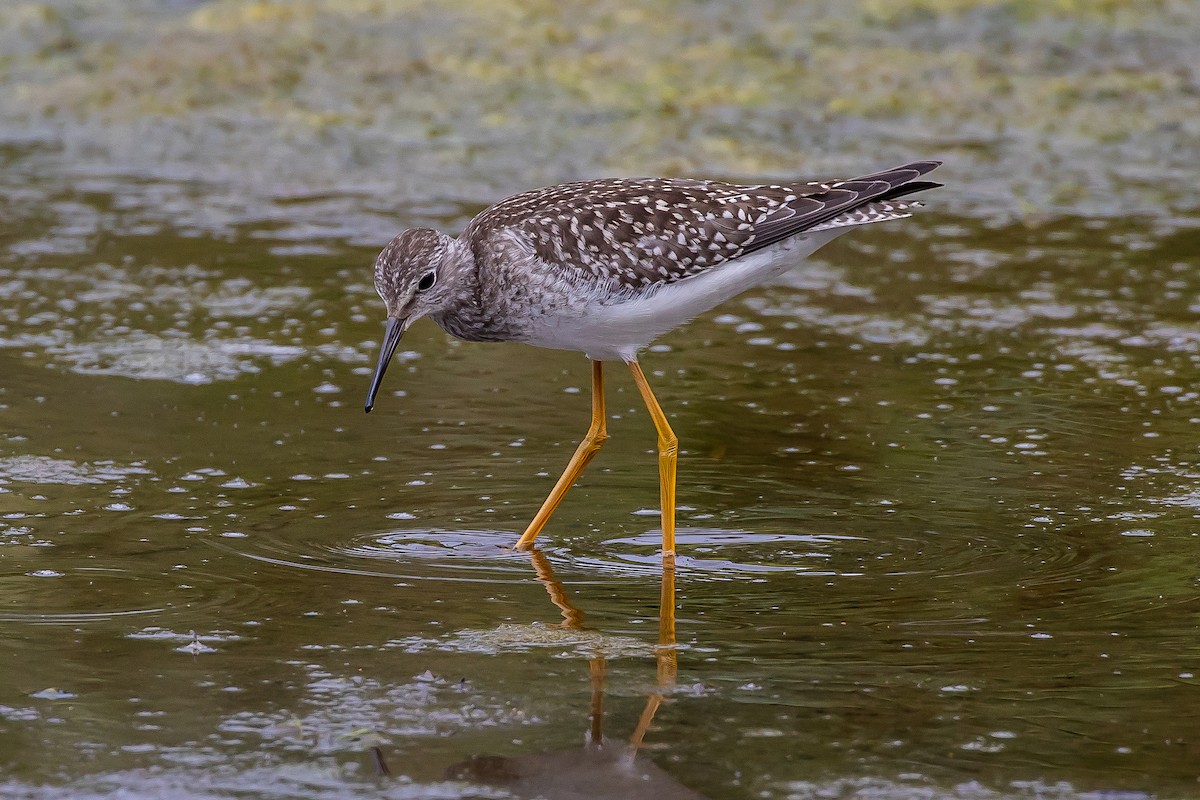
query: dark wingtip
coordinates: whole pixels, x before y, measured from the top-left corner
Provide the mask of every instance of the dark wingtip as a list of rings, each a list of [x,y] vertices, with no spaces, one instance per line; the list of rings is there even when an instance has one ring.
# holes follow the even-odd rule
[[[916,170],[919,176],[924,175],[941,166],[944,162],[940,160],[923,160],[911,162],[896,168],[896,170],[909,169]]]
[[[932,189],[941,188],[943,184],[930,181],[912,181],[907,183],[901,184],[890,190],[875,198],[874,201],[892,200],[904,196]]]
[[[911,162],[885,170],[854,178],[842,183],[853,183],[871,181],[882,181],[886,182],[894,187],[904,183],[916,180],[942,165],[943,161],[935,160],[923,160]]]

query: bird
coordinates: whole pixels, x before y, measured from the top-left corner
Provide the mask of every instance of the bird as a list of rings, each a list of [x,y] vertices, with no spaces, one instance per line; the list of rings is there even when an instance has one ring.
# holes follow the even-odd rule
[[[527,551],[607,437],[603,363],[615,360],[626,364],[657,431],[663,560],[675,557],[675,508],[678,440],[640,365],[637,354],[657,338],[748,289],[781,276],[831,240],[857,226],[909,217],[922,203],[902,198],[943,185],[922,179],[942,162],[924,159],[851,179],[770,184],[746,184],[682,178],[610,178],[570,182],[516,194],[487,207],[472,219],[457,238],[429,228],[405,229],[385,246],[374,263],[374,285],[386,308],[386,329],[364,408],[370,413],[390,361],[404,332],[425,316],[451,335],[472,342],[512,341],[548,348],[582,352],[591,362],[591,424],[567,466],[514,547]]]

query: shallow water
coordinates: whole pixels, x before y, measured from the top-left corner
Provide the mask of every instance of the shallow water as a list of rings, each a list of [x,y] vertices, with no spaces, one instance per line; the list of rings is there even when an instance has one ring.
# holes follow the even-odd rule
[[[548,570],[510,550],[587,425],[588,364],[576,354],[454,342],[428,323],[409,332],[372,416],[360,410],[382,326],[368,271],[376,249],[336,225],[307,232],[268,222],[138,228],[139,204],[190,189],[106,179],[25,205],[12,170],[0,230],[0,412],[0,624],[9,654],[0,664],[0,789],[11,796],[284,797],[487,797],[532,791],[516,774],[580,775],[594,791],[625,774],[587,749],[602,656],[605,753],[620,753],[651,698],[664,695],[637,759],[659,794],[679,784],[709,797],[1189,797],[1200,775],[1191,704],[1198,687],[1197,493],[1198,217],[990,221],[953,215],[953,188],[915,220],[853,232],[775,286],[756,289],[659,342],[642,360],[681,440],[677,648],[659,644],[658,492],[652,426],[623,368],[609,369],[610,441],[539,540]],[[439,222],[452,229],[477,207],[448,207]],[[556,597],[584,616],[567,628]]]

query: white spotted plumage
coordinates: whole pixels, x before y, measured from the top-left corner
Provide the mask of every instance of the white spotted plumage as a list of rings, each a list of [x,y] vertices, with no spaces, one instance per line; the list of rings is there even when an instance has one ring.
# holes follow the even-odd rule
[[[939,185],[919,179],[940,163],[922,160],[848,181],[750,185],[680,179],[611,179],[563,184],[512,196],[480,212],[457,240],[424,228],[404,232],[381,253],[376,265],[376,285],[390,309],[405,307],[405,328],[418,316],[428,315],[453,336],[476,341],[512,340],[550,348],[578,350],[597,360],[634,360],[638,351],[657,337],[752,286],[774,278],[850,227],[905,217],[919,204],[897,199]],[[411,289],[418,276],[431,269],[438,271],[437,289],[415,306]]]

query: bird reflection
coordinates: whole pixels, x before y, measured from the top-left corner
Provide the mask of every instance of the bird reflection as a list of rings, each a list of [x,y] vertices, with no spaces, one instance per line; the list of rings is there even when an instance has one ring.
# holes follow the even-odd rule
[[[672,800],[703,800],[703,796],[689,789],[638,753],[657,713],[673,687],[677,672],[675,621],[675,567],[673,557],[664,561],[660,597],[658,645],[656,649],[657,689],[651,695],[627,744],[604,740],[604,688],[607,664],[603,654],[589,658],[591,697],[587,743],[582,749],[510,757],[480,756],[449,767],[447,778],[500,787],[519,797],[588,798],[599,800],[610,798]],[[561,627],[577,631],[583,627],[584,613],[572,603],[561,583],[555,577],[549,561],[538,549],[528,551],[535,574],[562,615]]]

